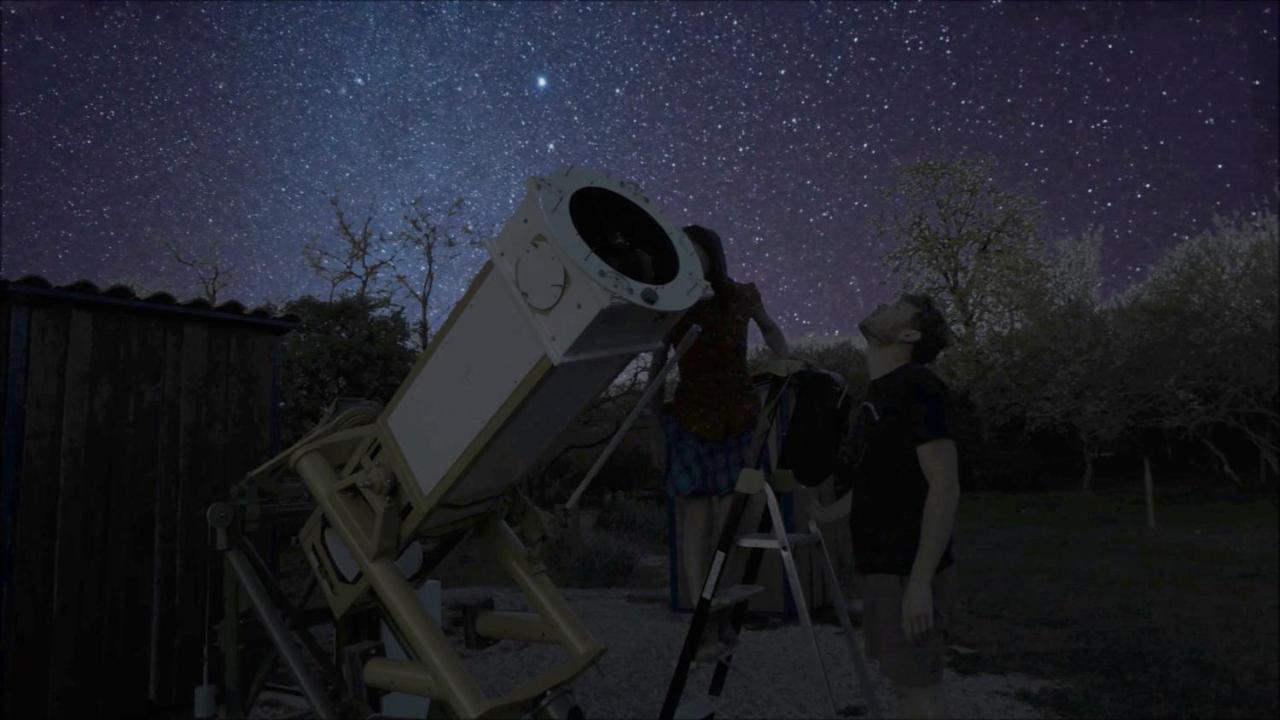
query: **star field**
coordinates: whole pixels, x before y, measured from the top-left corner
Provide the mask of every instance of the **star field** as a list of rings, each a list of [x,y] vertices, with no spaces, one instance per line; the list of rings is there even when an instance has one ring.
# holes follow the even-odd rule
[[[1024,183],[1043,205],[1046,238],[1104,226],[1104,273],[1109,291],[1126,286],[1182,236],[1205,228],[1214,214],[1249,208],[1272,195],[1277,182],[1277,3],[552,3],[96,4],[7,2],[3,4],[3,276],[39,273],[54,281],[143,281],[153,289],[189,290],[193,279],[165,251],[166,239],[191,252],[214,253],[235,270],[225,296],[252,302],[323,291],[301,259],[306,240],[333,227],[327,199],[337,192],[352,215],[369,206],[389,228],[402,200],[421,195],[441,209],[457,194],[467,199],[466,219],[488,231],[506,220],[523,194],[523,179],[576,163],[638,182],[676,224],[707,224],[725,237],[732,276],[759,284],[771,313],[790,337],[855,334],[857,319],[889,294],[870,222],[897,167],[918,160],[976,153],[993,155],[1004,181]],[[443,273],[436,322],[484,259],[471,250]]]

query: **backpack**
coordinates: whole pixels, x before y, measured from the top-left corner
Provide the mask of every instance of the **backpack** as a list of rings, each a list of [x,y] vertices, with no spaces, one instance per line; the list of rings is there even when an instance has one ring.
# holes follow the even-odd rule
[[[806,487],[816,487],[834,472],[841,443],[848,429],[848,419],[852,401],[846,392],[846,382],[840,375],[815,368],[805,368],[792,374],[794,408],[781,443],[778,467],[791,470],[797,481]]]

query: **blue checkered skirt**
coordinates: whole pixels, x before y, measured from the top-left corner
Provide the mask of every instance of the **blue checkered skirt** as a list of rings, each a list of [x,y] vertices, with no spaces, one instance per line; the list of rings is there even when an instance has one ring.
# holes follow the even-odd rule
[[[753,429],[721,441],[706,440],[680,426],[671,416],[663,412],[662,423],[666,444],[666,463],[665,484],[669,496],[694,496],[727,495],[733,491],[743,464],[742,457],[750,446]]]

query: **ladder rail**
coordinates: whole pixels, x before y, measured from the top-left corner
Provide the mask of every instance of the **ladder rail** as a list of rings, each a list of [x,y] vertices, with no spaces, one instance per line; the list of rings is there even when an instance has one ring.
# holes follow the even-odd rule
[[[781,559],[788,577],[791,595],[802,625],[805,629],[811,644],[817,668],[824,684],[830,710],[833,717],[838,715],[830,680],[809,612],[801,583],[776,497],[771,487],[766,484],[763,489],[774,529],[780,548]]]
[[[862,651],[857,645],[857,641],[842,590],[824,538],[815,520],[809,519],[809,528],[812,533],[816,534],[822,554],[825,574],[835,593],[835,611],[847,640],[857,676],[865,698],[869,717],[875,719],[881,718],[881,714],[878,701]]]
[[[765,547],[753,547],[749,550],[743,570],[743,584],[753,584],[757,581],[763,559]],[[708,694],[717,698],[721,693],[731,665],[732,655],[718,659]],[[734,635],[741,633],[748,612],[749,604],[743,603],[734,607],[731,613],[729,622]],[[764,511],[758,524],[758,532],[764,533],[769,531],[772,526],[770,514]]]

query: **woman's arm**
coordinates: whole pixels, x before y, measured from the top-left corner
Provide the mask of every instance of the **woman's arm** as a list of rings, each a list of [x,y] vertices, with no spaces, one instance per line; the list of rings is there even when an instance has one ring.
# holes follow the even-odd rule
[[[782,332],[766,311],[762,301],[757,297],[757,301],[752,308],[752,318],[761,332],[765,343],[776,356],[783,358],[790,356],[789,346]]]

